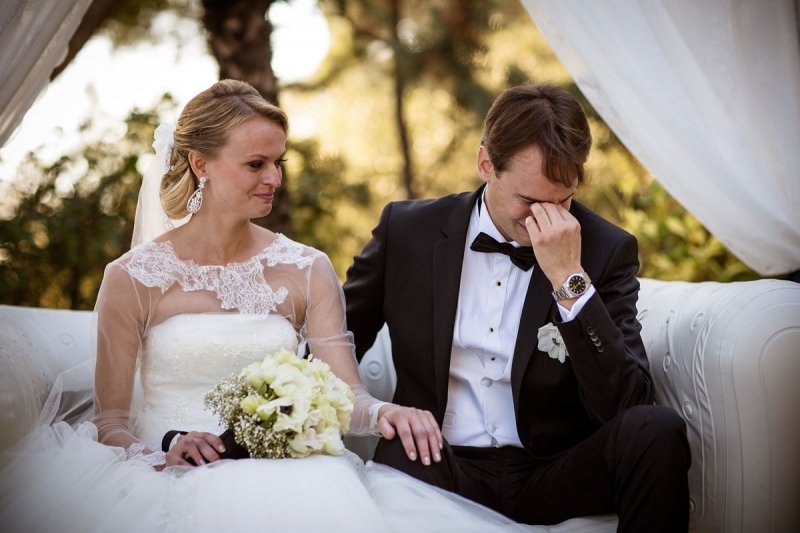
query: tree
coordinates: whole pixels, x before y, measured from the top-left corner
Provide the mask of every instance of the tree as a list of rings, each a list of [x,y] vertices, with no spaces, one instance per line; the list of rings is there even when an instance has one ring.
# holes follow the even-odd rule
[[[423,194],[417,181],[411,129],[408,114],[409,93],[421,87],[443,87],[450,91],[461,110],[481,116],[488,110],[493,95],[479,80],[476,72],[483,68],[480,59],[486,48],[484,36],[491,32],[489,15],[496,2],[466,2],[455,0],[439,0],[431,2],[420,2],[397,0],[337,0],[324,3],[332,14],[347,21],[352,32],[352,58],[347,55],[339,56],[327,67],[330,74],[322,83],[330,83],[348,68],[364,68],[362,63],[371,62],[392,80],[394,120],[402,165],[399,174],[406,198],[415,198]],[[376,50],[390,51],[391,61],[386,61]]]
[[[159,9],[175,9],[189,17],[206,18],[209,47],[214,50],[223,76],[246,77],[269,98],[280,98],[293,123],[286,169],[291,176],[275,209],[284,218],[269,216],[269,225],[328,253],[340,278],[366,240],[386,202],[411,197],[433,197],[474,188],[479,184],[474,165],[486,109],[503,88],[530,80],[558,83],[574,94],[586,108],[595,142],[587,166],[589,182],[578,191],[577,199],[638,237],[640,245],[641,275],[666,279],[729,281],[756,278],[653,180],[626,150],[584,98],[522,8],[517,3],[395,0],[324,0],[334,41],[329,55],[312,81],[279,88],[269,64],[269,22],[262,16],[270,2],[150,0],[127,0],[101,27],[122,45],[153,36],[148,25]],[[128,250],[141,175],[137,168],[139,156],[147,153],[163,106],[129,115],[125,137],[93,143],[48,165],[32,157],[19,172],[25,178],[0,193],[0,253],[0,301],[10,304],[91,309],[106,264]],[[304,122],[313,128],[294,128]]]
[[[268,8],[277,0],[202,0],[200,4],[193,0],[127,0],[120,2],[105,0],[94,0],[70,42],[66,60],[56,68],[52,76],[57,76],[92,35],[100,31],[106,32],[118,46],[125,45],[143,39],[158,39],[151,31],[153,18],[161,11],[172,10],[181,17],[198,17],[206,31],[209,49],[220,67],[220,79],[233,78],[251,83],[268,101],[278,104],[279,86],[271,65],[272,57],[271,37],[272,27],[267,17]],[[287,187],[283,187],[276,192],[271,215],[254,222],[287,235],[292,235],[290,200]],[[285,173],[284,181],[290,177]]]
[[[76,153],[64,155],[52,164],[44,164],[32,154],[20,169],[24,179],[5,185],[4,198],[15,198],[15,208],[12,217],[0,218],[0,301],[7,304],[39,307],[93,309],[105,266],[129,249],[133,231],[133,223],[142,175],[136,168],[140,155],[147,152],[157,123],[158,109],[142,113],[134,110],[126,121],[127,133],[117,140],[108,132],[106,141],[93,143]],[[173,105],[168,98],[159,107]]]

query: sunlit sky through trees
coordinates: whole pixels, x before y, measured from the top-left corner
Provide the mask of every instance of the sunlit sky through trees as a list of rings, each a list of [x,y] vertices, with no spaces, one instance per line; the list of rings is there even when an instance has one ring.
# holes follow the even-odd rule
[[[166,35],[158,44],[145,42],[114,50],[110,38],[101,34],[95,36],[86,44],[64,72],[41,94],[10,141],[0,149],[0,180],[13,180],[18,165],[29,151],[35,151],[41,159],[50,160],[59,156],[68,148],[86,142],[85,132],[79,132],[79,126],[91,118],[102,132],[109,126],[125,129],[124,119],[133,108],[151,109],[165,92],[169,92],[177,103],[171,115],[163,118],[174,122],[181,108],[193,96],[217,80],[219,66],[207,50],[202,30],[196,21],[179,18],[169,12],[163,12],[155,20],[155,34]],[[282,83],[301,81],[311,76],[323,61],[330,45],[330,34],[326,21],[315,0],[292,0],[288,3],[274,3],[268,15],[275,27],[273,35],[274,55],[272,65]],[[166,34],[177,30],[181,37],[180,42]]]

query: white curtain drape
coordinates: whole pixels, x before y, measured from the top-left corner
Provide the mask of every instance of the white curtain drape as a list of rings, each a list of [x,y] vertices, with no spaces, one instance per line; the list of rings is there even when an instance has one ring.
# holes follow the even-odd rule
[[[800,270],[800,41],[798,37],[798,3],[794,0],[521,0],[524,6],[587,98],[621,140],[662,185],[747,265],[763,275],[777,275]]]
[[[0,81],[0,146],[5,144],[41,91],[46,87],[53,69],[65,58],[69,41],[80,23],[92,0],[0,0]]]

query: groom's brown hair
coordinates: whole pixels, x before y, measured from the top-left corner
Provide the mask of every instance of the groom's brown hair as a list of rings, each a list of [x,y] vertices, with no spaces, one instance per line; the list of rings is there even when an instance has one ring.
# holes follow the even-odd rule
[[[592,141],[588,120],[580,103],[564,89],[554,85],[543,84],[518,86],[505,91],[495,100],[486,117],[481,144],[486,148],[490,160],[497,174],[504,171],[509,163],[509,159],[522,150],[534,145],[541,149],[544,162],[544,174],[548,180],[569,187],[576,183],[581,184],[585,178],[584,164],[587,160]]]

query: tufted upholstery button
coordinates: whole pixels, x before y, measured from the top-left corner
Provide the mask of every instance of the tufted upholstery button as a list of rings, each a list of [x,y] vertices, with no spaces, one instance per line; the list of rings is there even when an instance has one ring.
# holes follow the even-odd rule
[[[373,379],[378,379],[384,372],[384,367],[380,362],[376,361],[369,361],[366,366],[366,372],[369,377]]]
[[[67,333],[62,333],[62,334],[58,336],[58,340],[65,346],[71,346],[73,345],[75,341],[73,336]]]

